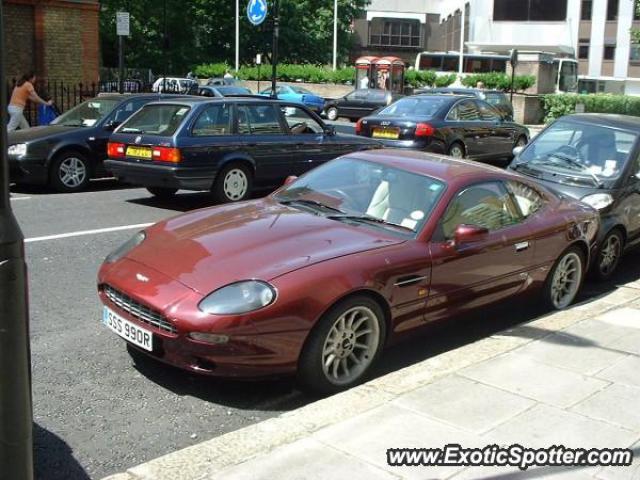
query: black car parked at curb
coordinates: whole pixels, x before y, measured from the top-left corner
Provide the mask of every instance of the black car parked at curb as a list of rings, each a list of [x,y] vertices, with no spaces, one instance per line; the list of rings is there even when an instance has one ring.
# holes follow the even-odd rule
[[[20,184],[49,185],[60,192],[74,192],[83,190],[88,184],[90,179],[111,176],[104,168],[103,162],[107,156],[107,144],[113,130],[144,105],[152,101],[176,96],[153,94],[130,95],[105,94],[83,102],[54,120],[51,125],[31,128],[8,133],[8,147],[11,181]]]
[[[512,170],[535,179],[546,186],[569,197],[578,198],[600,211],[601,223],[597,239],[598,250],[593,257],[592,271],[599,279],[607,279],[612,275],[618,265],[624,250],[640,243],[640,121],[639,117],[605,114],[576,114],[562,117],[542,131],[526,148],[515,150],[516,156],[510,166]]]
[[[420,89],[413,92],[416,94],[445,94],[466,95],[473,96],[481,100],[485,101],[492,106],[502,115],[505,120],[514,121],[514,114],[513,107],[506,94],[499,90],[492,90],[473,88],[439,87],[441,88]]]
[[[254,187],[274,188],[280,186],[286,177],[301,174],[327,161],[350,152],[381,147],[380,142],[351,135],[338,134],[307,108],[299,104],[264,98],[228,97],[217,99],[187,99],[157,102],[142,109],[114,132],[109,144],[109,159],[104,164],[118,178],[126,182],[147,187],[152,194],[162,197],[172,196],[178,189],[211,191],[218,202],[234,202],[248,198]]]
[[[490,105],[473,97],[457,95],[426,95],[422,94],[403,98],[374,115],[359,120],[355,129],[358,135],[379,139],[388,147],[413,149],[449,155],[458,158],[467,158],[477,160],[511,159],[513,147],[526,145],[530,139],[528,129],[522,125],[507,121]]]
[[[398,99],[403,97],[403,95],[380,89],[357,89],[340,98],[326,100],[323,112],[324,116],[330,120],[335,120],[340,117],[345,117],[352,121],[359,119],[365,116],[370,115],[377,110],[389,105]]]

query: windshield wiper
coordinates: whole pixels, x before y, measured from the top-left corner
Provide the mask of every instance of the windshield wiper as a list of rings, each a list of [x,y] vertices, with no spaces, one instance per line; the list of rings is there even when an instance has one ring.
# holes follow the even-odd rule
[[[304,198],[300,199],[282,200],[279,202],[284,205],[288,205],[297,203],[299,204],[316,207],[322,208],[328,210],[339,213],[344,214],[345,212],[335,207],[330,206],[318,201],[310,199],[305,199]]]
[[[601,187],[602,183],[598,177],[591,171],[590,171],[588,167],[580,162],[570,157],[555,152],[548,155],[559,159],[570,165],[577,167],[579,171],[589,174],[593,181],[596,187]]]
[[[416,232],[413,229],[400,224],[395,223],[387,221],[383,219],[378,218],[367,215],[353,215],[345,214],[343,215],[338,215],[328,216],[327,218],[338,220],[345,220],[359,222],[372,223],[401,229],[414,233]]]

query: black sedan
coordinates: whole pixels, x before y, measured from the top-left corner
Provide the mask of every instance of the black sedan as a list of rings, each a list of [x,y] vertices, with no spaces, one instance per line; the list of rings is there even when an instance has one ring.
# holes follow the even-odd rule
[[[389,105],[403,96],[386,90],[378,89],[357,89],[340,98],[326,100],[323,113],[330,120],[335,120],[340,117],[344,117],[354,121],[358,119],[371,114],[377,110]]]
[[[109,145],[109,159],[104,164],[118,178],[129,183],[145,186],[154,195],[164,197],[172,196],[178,189],[211,191],[218,202],[235,202],[248,198],[254,187],[274,188],[281,185],[286,177],[301,174],[329,160],[350,152],[381,147],[380,142],[351,135],[336,134],[334,129],[324,124],[319,117],[300,104],[262,98],[225,97],[220,99],[187,99],[159,102],[144,107],[112,135]]]
[[[60,192],[73,192],[83,190],[88,184],[90,179],[108,176],[103,163],[107,156],[107,142],[114,129],[144,105],[152,101],[168,97],[159,94],[135,95],[105,94],[81,103],[54,120],[51,125],[19,130],[8,134],[8,149],[11,181],[20,184],[49,185]]]
[[[543,131],[525,148],[519,150],[510,168],[570,197],[577,198],[600,211],[601,223],[598,239],[598,253],[594,256],[593,273],[601,279],[607,279],[613,274],[625,249],[640,243],[640,118],[630,116],[599,114],[579,114],[562,117]]]
[[[449,95],[417,95],[401,99],[374,115],[359,120],[356,126],[356,134],[381,140],[386,146],[398,148],[407,148],[449,155],[453,157],[480,160],[511,158],[513,147],[526,145],[529,140],[529,130],[522,125],[504,120],[494,108],[485,102],[469,96]]]
[[[494,107],[503,117],[506,120],[512,121],[514,118],[514,114],[513,107],[508,97],[504,92],[497,90],[492,90],[473,88],[440,87],[440,88],[423,89],[415,91],[416,94],[420,94],[424,93],[429,94],[446,94],[469,95],[485,101]]]
[[[252,95],[251,90],[245,87],[233,85],[223,85],[219,86],[202,86],[198,87],[197,91],[197,95],[207,97],[214,97],[219,98],[227,96],[246,95]]]

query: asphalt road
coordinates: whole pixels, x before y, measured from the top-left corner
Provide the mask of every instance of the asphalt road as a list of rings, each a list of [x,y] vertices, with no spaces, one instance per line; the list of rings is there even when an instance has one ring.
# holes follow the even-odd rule
[[[12,204],[26,237],[30,290],[36,473],[37,479],[56,480],[98,479],[140,463],[262,420],[313,401],[298,391],[290,379],[267,382],[233,382],[194,376],[159,364],[151,360],[136,364],[128,354],[124,342],[100,324],[100,308],[95,285],[97,270],[104,256],[138,230],[136,226],[213,204],[207,194],[183,193],[168,203],[152,199],[145,189],[124,188],[111,181],[94,182],[90,191],[76,194],[56,194],[36,189],[13,191]],[[463,318],[429,330],[425,334],[386,352],[374,374],[379,375],[395,370],[533,318],[542,313],[530,304],[519,302],[484,311],[481,316]],[[638,278],[637,266],[640,255],[633,254],[620,274],[608,285],[587,285],[583,299],[615,287],[616,283]],[[109,230],[117,227],[128,227],[124,230]]]

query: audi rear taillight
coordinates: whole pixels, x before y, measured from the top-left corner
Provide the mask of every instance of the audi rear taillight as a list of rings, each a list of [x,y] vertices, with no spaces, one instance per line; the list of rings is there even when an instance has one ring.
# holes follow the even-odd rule
[[[126,149],[124,144],[120,143],[115,143],[109,142],[107,147],[108,157],[111,158],[124,158]]]
[[[155,161],[159,161],[173,163],[179,163],[181,160],[181,153],[179,149],[170,147],[152,147],[152,159]]]
[[[435,128],[431,125],[427,123],[418,123],[416,127],[415,134],[416,137],[428,137],[433,136],[435,132]]]
[[[361,119],[357,121],[355,128],[355,133],[358,135],[362,134],[362,124],[363,120]]]

